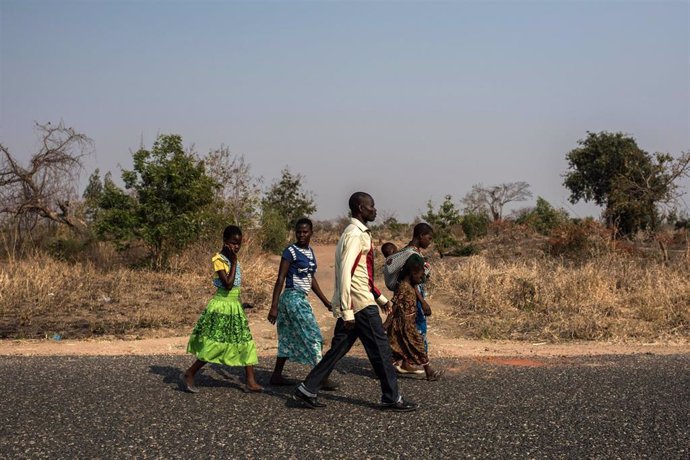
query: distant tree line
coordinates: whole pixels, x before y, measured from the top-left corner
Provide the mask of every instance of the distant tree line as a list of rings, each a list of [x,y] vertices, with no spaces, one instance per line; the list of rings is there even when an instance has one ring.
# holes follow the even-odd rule
[[[677,159],[667,153],[650,154],[640,149],[633,137],[622,133],[599,132],[595,133],[588,132],[586,138],[577,142],[579,146],[566,154],[568,169],[564,175],[564,185],[570,192],[570,202],[591,201],[604,208],[602,215],[605,223],[616,236],[629,236],[640,230],[656,231],[663,220],[681,226],[687,226],[687,218],[683,219],[679,210],[679,200],[684,193],[679,185],[680,179],[688,177],[690,170],[690,152],[683,152]],[[501,222],[504,208],[507,203],[524,201],[532,195],[526,182],[512,182],[492,186],[474,185],[461,201],[464,206],[463,213],[455,206],[451,195],[447,195],[437,209],[430,200],[423,218],[433,225],[436,230],[435,241],[437,250],[442,254],[460,245],[453,229],[459,227],[469,241],[486,234],[490,222]],[[519,210],[514,219],[516,223],[529,225],[538,232],[547,235],[552,230],[568,220],[568,213],[563,209],[556,209],[542,197],[538,197],[536,207]]]
[[[316,210],[312,193],[303,189],[304,177],[285,168],[281,172],[281,178],[263,191],[260,179],[253,176],[244,156],[232,154],[224,145],[202,157],[190,149],[185,150],[181,136],[173,134],[160,135],[149,150],[143,146],[132,154],[133,163],[132,170],[121,170],[122,188],[117,185],[108,171],[102,178],[98,168],[93,172],[80,200],[75,190],[76,178],[92,142],[88,137],[62,125],[48,125],[36,125],[42,143],[39,151],[30,158],[29,166],[22,166],[5,146],[0,145],[0,197],[3,203],[0,212],[5,226],[12,225],[17,236],[15,244],[21,244],[26,237],[31,238],[34,228],[42,221],[69,227],[76,232],[114,243],[117,248],[124,249],[135,243],[142,243],[148,248],[151,265],[163,268],[169,257],[199,238],[216,237],[226,225],[235,224],[245,227],[259,227],[265,249],[279,251],[285,243],[290,229],[298,218],[312,215]]]
[[[245,156],[233,154],[226,145],[200,156],[192,149],[184,149],[181,136],[174,134],[160,135],[149,149],[142,146],[132,154],[133,169],[120,171],[123,188],[117,185],[108,171],[102,178],[98,168],[92,173],[80,200],[75,189],[77,175],[83,167],[83,159],[92,150],[92,140],[64,124],[36,124],[40,147],[26,166],[19,163],[7,148],[0,143],[0,216],[5,229],[11,228],[16,236],[15,245],[32,238],[33,230],[41,223],[63,227],[113,243],[122,250],[134,243],[142,243],[148,248],[151,264],[162,267],[169,257],[200,237],[214,237],[227,224],[258,228],[264,250],[281,251],[295,221],[316,211],[313,193],[304,189],[305,177],[284,168],[279,178],[264,189],[262,179],[253,176]],[[633,137],[622,133],[588,132],[566,156],[569,169],[562,175],[572,203],[592,201],[604,208],[602,216],[607,226],[617,235],[627,236],[644,229],[656,230],[663,220],[679,219],[678,202],[683,193],[678,182],[690,172],[690,152],[683,152],[677,159],[666,153],[650,154],[639,148]],[[529,184],[519,181],[492,185],[475,184],[461,200],[462,213],[448,194],[437,208],[430,200],[422,218],[434,227],[436,248],[441,255],[458,247],[457,228],[471,241],[486,234],[490,225],[504,220],[504,208],[508,203],[524,201],[532,197]],[[537,197],[536,207],[521,209],[510,218],[516,222],[530,226],[545,235],[569,218],[566,210],[555,208],[542,197]],[[385,225],[400,226],[394,216],[388,216]]]

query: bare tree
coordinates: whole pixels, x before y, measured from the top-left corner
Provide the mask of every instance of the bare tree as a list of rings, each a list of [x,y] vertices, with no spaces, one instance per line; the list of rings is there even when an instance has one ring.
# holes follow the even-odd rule
[[[217,191],[218,197],[222,203],[222,214],[230,216],[230,221],[242,225],[255,224],[260,210],[261,179],[251,176],[251,166],[246,161],[244,156],[232,154],[227,146],[222,145],[219,149],[211,150],[204,160],[207,170],[207,175],[217,182],[220,186]]]
[[[512,202],[523,201],[532,196],[529,184],[523,181],[506,183],[498,185],[485,187],[481,184],[476,184],[472,186],[472,190],[462,199],[465,209],[471,212],[488,212],[492,217],[493,221],[501,221],[503,213],[503,208],[507,203]]]
[[[41,218],[73,228],[82,228],[86,225],[81,218],[75,216],[71,204],[76,195],[74,184],[82,167],[82,158],[89,153],[93,142],[86,135],[78,133],[61,122],[57,125],[48,124],[43,125],[36,123],[36,127],[40,140],[40,150],[32,156],[28,166],[21,165],[5,146],[0,143],[0,214],[9,215],[18,225],[34,224]]]

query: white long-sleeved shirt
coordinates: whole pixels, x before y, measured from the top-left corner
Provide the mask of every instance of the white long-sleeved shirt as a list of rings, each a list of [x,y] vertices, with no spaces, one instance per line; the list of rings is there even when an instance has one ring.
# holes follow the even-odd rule
[[[385,305],[388,301],[374,285],[374,255],[371,238],[370,230],[359,220],[352,218],[349,224],[343,232],[336,248],[335,265],[335,287],[332,301],[333,313],[336,318],[342,318],[347,321],[354,320],[354,314],[368,306],[376,304],[380,306]]]

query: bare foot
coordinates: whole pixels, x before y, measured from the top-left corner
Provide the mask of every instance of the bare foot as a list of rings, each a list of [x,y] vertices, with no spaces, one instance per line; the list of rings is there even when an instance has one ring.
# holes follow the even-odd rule
[[[185,388],[185,390],[191,393],[196,393],[199,391],[194,385],[194,375],[188,371],[185,371],[182,376],[182,378]]]
[[[426,377],[428,381],[436,381],[440,379],[443,376],[444,372],[443,370],[431,369],[431,367],[427,366],[426,370],[425,368],[426,373]]]
[[[263,387],[256,382],[252,382],[254,383],[247,383],[244,388],[246,393],[247,392],[259,393],[263,391]]]

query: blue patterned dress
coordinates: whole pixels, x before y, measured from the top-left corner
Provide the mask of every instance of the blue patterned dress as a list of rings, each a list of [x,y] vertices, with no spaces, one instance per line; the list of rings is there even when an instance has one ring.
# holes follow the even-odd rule
[[[286,248],[282,255],[282,259],[290,263],[284,292],[280,296],[278,307],[278,314],[276,323],[278,335],[278,358],[285,358],[298,363],[314,366],[322,359],[323,338],[312,309],[308,296],[317,267],[315,256],[311,247],[304,249],[293,244]]]

